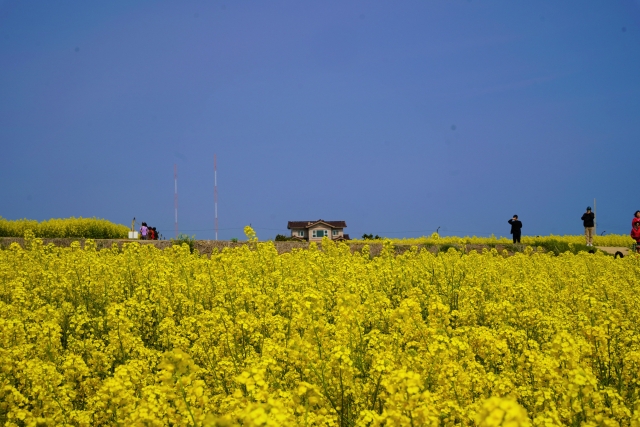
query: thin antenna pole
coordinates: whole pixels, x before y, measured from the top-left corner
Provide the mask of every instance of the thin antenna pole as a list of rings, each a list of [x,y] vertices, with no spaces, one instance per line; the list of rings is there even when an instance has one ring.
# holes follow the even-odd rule
[[[598,234],[597,233],[596,229],[597,221],[596,204],[596,198],[594,198],[594,235]]]
[[[177,240],[178,236],[178,229],[179,231],[178,224],[178,199],[177,178],[177,164],[174,164],[174,200],[175,222],[175,237]]]
[[[215,239],[217,242],[218,238],[218,201],[217,178],[217,156],[218,155],[214,154],[214,203],[215,225]]]

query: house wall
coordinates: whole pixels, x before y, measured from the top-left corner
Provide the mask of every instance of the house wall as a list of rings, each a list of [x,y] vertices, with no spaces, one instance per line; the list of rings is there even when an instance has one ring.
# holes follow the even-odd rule
[[[301,237],[306,238],[308,234],[307,233],[306,229],[291,229],[291,236],[294,237]],[[299,236],[298,231],[302,231],[304,232],[304,236]]]
[[[308,229],[309,235],[309,241],[320,241],[323,239],[320,237],[315,237],[317,238],[312,237],[313,235],[313,230],[325,230],[328,234],[329,238],[335,239],[336,238],[343,235],[343,230],[342,228],[336,229],[338,231],[338,235],[334,236],[333,237],[332,231],[333,229],[327,226],[322,224],[318,224],[318,225],[312,227]]]

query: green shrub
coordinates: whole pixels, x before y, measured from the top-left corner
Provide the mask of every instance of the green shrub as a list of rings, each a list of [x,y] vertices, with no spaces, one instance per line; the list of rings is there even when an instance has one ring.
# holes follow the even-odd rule
[[[279,234],[277,234],[275,238],[275,241],[296,241],[299,240],[292,237]]]
[[[195,236],[196,235],[190,236],[180,233],[176,239],[171,239],[172,244],[179,245],[186,244],[190,247],[190,251],[192,254],[194,250]]]
[[[454,249],[454,250],[458,251],[461,249],[455,245],[451,244],[443,244],[438,247],[438,252],[446,252],[450,249]]]
[[[590,250],[597,251],[596,247],[589,247],[585,244],[577,243],[570,243],[566,241],[559,240],[553,239],[539,239],[541,240],[536,240],[528,245],[535,247],[541,247],[547,252],[552,252],[557,255],[561,253],[570,252],[574,254],[581,252],[589,252]]]

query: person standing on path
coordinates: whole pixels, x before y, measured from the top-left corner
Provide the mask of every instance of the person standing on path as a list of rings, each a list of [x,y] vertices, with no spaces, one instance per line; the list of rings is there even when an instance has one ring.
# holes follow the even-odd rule
[[[511,226],[511,230],[510,232],[513,236],[513,243],[520,243],[521,239],[521,234],[522,222],[518,220],[518,215],[514,215],[513,218],[508,221],[508,222]]]
[[[145,240],[147,239],[148,229],[146,222],[142,222],[142,224],[140,230],[141,240]]]
[[[586,246],[593,246],[593,236],[595,224],[595,214],[591,211],[591,207],[587,207],[586,213],[583,214],[581,218],[582,219],[585,230]]]

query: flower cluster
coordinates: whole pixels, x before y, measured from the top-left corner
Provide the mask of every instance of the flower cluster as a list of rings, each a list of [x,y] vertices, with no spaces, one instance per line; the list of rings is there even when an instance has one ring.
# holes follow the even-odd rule
[[[0,252],[0,423],[9,426],[38,425],[135,425],[356,426],[640,426],[640,257],[633,255],[620,259],[590,253],[554,255],[527,250],[510,257],[493,249],[465,254],[452,250],[435,254],[415,247],[399,256],[387,240],[380,256],[370,257],[367,249],[352,253],[348,246],[325,239],[321,246],[279,255],[272,242],[259,243],[250,229],[253,244],[217,252],[208,257],[178,245],[162,250],[135,242],[98,251],[91,243],[59,248],[31,236],[24,248],[16,244]]]

